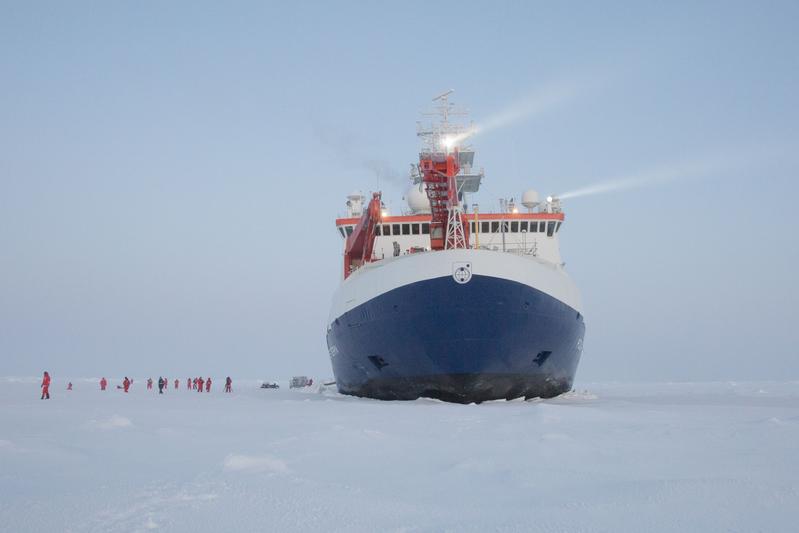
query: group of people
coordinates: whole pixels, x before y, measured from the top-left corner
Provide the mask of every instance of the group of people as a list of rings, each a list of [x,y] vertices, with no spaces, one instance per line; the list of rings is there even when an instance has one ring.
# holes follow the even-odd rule
[[[159,394],[163,394],[164,390],[168,390],[169,382],[167,378],[163,377],[159,377],[157,383]],[[153,382],[152,378],[148,378],[147,383],[147,389],[150,390],[153,388]],[[174,379],[174,388],[177,389],[179,388],[179,379]]]
[[[186,384],[188,390],[196,390],[201,393],[204,389],[207,393],[211,391],[212,381],[210,377],[205,379],[201,377],[195,378],[188,378]],[[48,372],[44,371],[41,387],[42,391],[41,399],[50,399],[49,389],[51,382],[51,378]],[[168,389],[169,381],[166,377],[160,376],[157,383],[159,394],[163,394]],[[117,389],[121,389],[127,394],[134,381],[125,375],[121,385],[117,385]],[[232,379],[228,376],[225,380],[224,393],[232,393]],[[108,381],[104,376],[99,381],[100,391],[105,391],[108,385]],[[148,390],[153,390],[153,378],[148,378],[146,383]],[[174,379],[174,389],[179,389],[180,383],[180,379]],[[72,390],[72,384],[70,381],[67,386],[67,390]]]

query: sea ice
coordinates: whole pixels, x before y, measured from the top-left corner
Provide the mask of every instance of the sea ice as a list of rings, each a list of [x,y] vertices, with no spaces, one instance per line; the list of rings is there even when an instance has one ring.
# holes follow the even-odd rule
[[[341,396],[326,387],[314,390],[260,389],[255,381],[234,380],[234,394],[190,392],[182,389],[161,395],[146,389],[139,378],[128,395],[114,388],[101,393],[95,380],[71,378],[76,390],[64,391],[66,380],[54,377],[51,401],[40,401],[37,379],[0,377],[0,524],[4,531],[269,531],[648,531],[744,531],[794,532],[799,518],[799,382],[745,383],[580,384],[577,391],[554,399],[463,405],[435,401],[385,402]]]

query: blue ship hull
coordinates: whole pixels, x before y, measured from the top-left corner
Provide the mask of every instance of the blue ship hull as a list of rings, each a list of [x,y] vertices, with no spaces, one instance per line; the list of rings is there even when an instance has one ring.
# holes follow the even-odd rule
[[[388,400],[408,400],[427,397],[462,403],[482,402],[488,400],[555,396],[571,389],[581,353],[585,327],[581,314],[556,298],[521,283],[494,277],[475,275],[468,283],[459,284],[450,276],[415,282],[384,293],[354,308],[335,319],[329,327],[327,340],[338,389],[345,394]]]

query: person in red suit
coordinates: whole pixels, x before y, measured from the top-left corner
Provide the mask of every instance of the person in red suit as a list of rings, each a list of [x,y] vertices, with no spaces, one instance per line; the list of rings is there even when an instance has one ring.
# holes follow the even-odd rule
[[[101,391],[105,391],[107,386],[107,381],[105,377],[102,377],[100,381],[100,385]]]
[[[72,391],[73,389],[73,387],[72,382],[68,382],[67,389],[68,391]]]
[[[176,391],[179,387],[179,379],[175,379],[174,382],[174,388]]]
[[[210,376],[206,381],[206,392],[210,392],[211,387],[212,383]]]
[[[43,380],[41,385],[42,391],[42,395],[40,399],[50,399],[49,390],[51,379],[49,374],[46,370],[43,375]]]
[[[199,377],[198,380],[198,389],[197,387],[198,392],[202,392],[203,391],[204,381],[202,377]]]
[[[127,392],[128,394],[131,383],[131,380],[126,376],[123,381],[123,389],[126,394]]]

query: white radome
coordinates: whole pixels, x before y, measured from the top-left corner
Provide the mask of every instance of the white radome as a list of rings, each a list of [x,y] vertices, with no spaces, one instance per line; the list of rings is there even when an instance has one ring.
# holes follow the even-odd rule
[[[413,185],[406,191],[405,196],[408,206],[413,213],[420,214],[426,214],[431,212],[429,200],[426,193],[422,188],[421,184]]]
[[[532,189],[529,189],[523,193],[522,198],[522,205],[528,209],[532,209],[536,207],[540,202],[539,196],[538,192]]]

